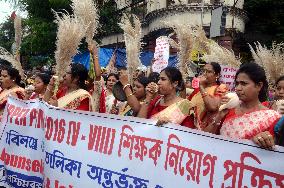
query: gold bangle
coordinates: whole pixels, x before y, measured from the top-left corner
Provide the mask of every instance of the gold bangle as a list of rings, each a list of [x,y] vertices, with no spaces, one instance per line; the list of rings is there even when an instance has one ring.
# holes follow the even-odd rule
[[[123,91],[127,88],[125,87],[130,87],[130,84],[127,84],[123,86]]]
[[[144,101],[144,104],[149,105],[150,103],[150,101]]]
[[[202,92],[204,93],[201,93],[202,98],[206,98],[204,97],[208,96],[208,93],[206,92]]]
[[[132,92],[131,94],[127,95],[127,98],[130,98],[128,97],[133,96],[133,94]]]
[[[54,92],[52,90],[47,87],[46,90],[50,92]]]

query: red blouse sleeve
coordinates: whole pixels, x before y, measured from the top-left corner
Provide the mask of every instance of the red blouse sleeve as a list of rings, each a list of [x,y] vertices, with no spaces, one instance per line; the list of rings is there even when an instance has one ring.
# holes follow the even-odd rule
[[[25,97],[24,93],[17,91],[16,94],[19,99],[24,99],[24,95]]]
[[[195,129],[194,121],[194,117],[192,116],[187,116],[185,120],[181,123],[181,125],[192,129]]]
[[[148,108],[147,119],[148,119],[153,115],[157,113],[158,112],[154,111],[155,108],[157,104],[156,104],[159,100],[161,97],[162,96],[158,96],[152,100],[149,104]]]
[[[86,98],[82,100],[80,104],[76,109],[76,110],[89,111],[89,98]]]
[[[56,98],[58,99],[64,96],[65,96],[66,90],[66,88],[62,88],[61,90],[60,88],[56,94]]]

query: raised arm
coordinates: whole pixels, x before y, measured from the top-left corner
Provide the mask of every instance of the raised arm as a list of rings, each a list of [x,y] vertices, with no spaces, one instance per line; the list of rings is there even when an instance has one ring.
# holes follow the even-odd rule
[[[99,63],[98,50],[98,49],[94,43],[93,44],[89,44],[88,47],[89,50],[92,56],[93,60],[94,69],[95,73],[95,81],[100,81],[101,79],[101,68]]]
[[[135,96],[132,90],[131,90],[128,78],[128,75],[123,73],[123,74],[120,75],[119,79],[123,86],[124,91],[127,97],[127,102],[128,104],[135,113],[138,113],[141,107],[141,105],[139,101]]]

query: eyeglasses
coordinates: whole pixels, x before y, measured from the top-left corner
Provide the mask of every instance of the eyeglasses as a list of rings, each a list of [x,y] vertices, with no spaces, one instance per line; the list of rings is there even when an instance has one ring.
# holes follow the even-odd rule
[[[203,74],[215,74],[215,71],[204,69],[200,71],[200,75]]]

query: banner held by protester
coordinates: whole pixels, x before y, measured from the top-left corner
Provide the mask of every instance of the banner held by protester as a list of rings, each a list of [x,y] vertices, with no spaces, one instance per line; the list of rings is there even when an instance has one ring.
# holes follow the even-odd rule
[[[162,127],[154,127],[155,121],[151,120],[77,111],[70,111],[52,107],[38,100],[30,101],[22,101],[17,99],[9,98],[2,121],[0,132],[1,140],[0,169],[5,169],[5,173],[0,173],[5,176],[0,178],[0,185],[4,185],[2,180],[6,180],[11,187],[44,187],[48,188],[55,187],[138,187],[164,188],[179,187],[261,187],[265,185],[272,187],[284,187],[283,163],[284,149],[279,147],[272,151],[261,149],[250,142],[231,140],[222,137],[193,130],[172,124],[167,124]]]

